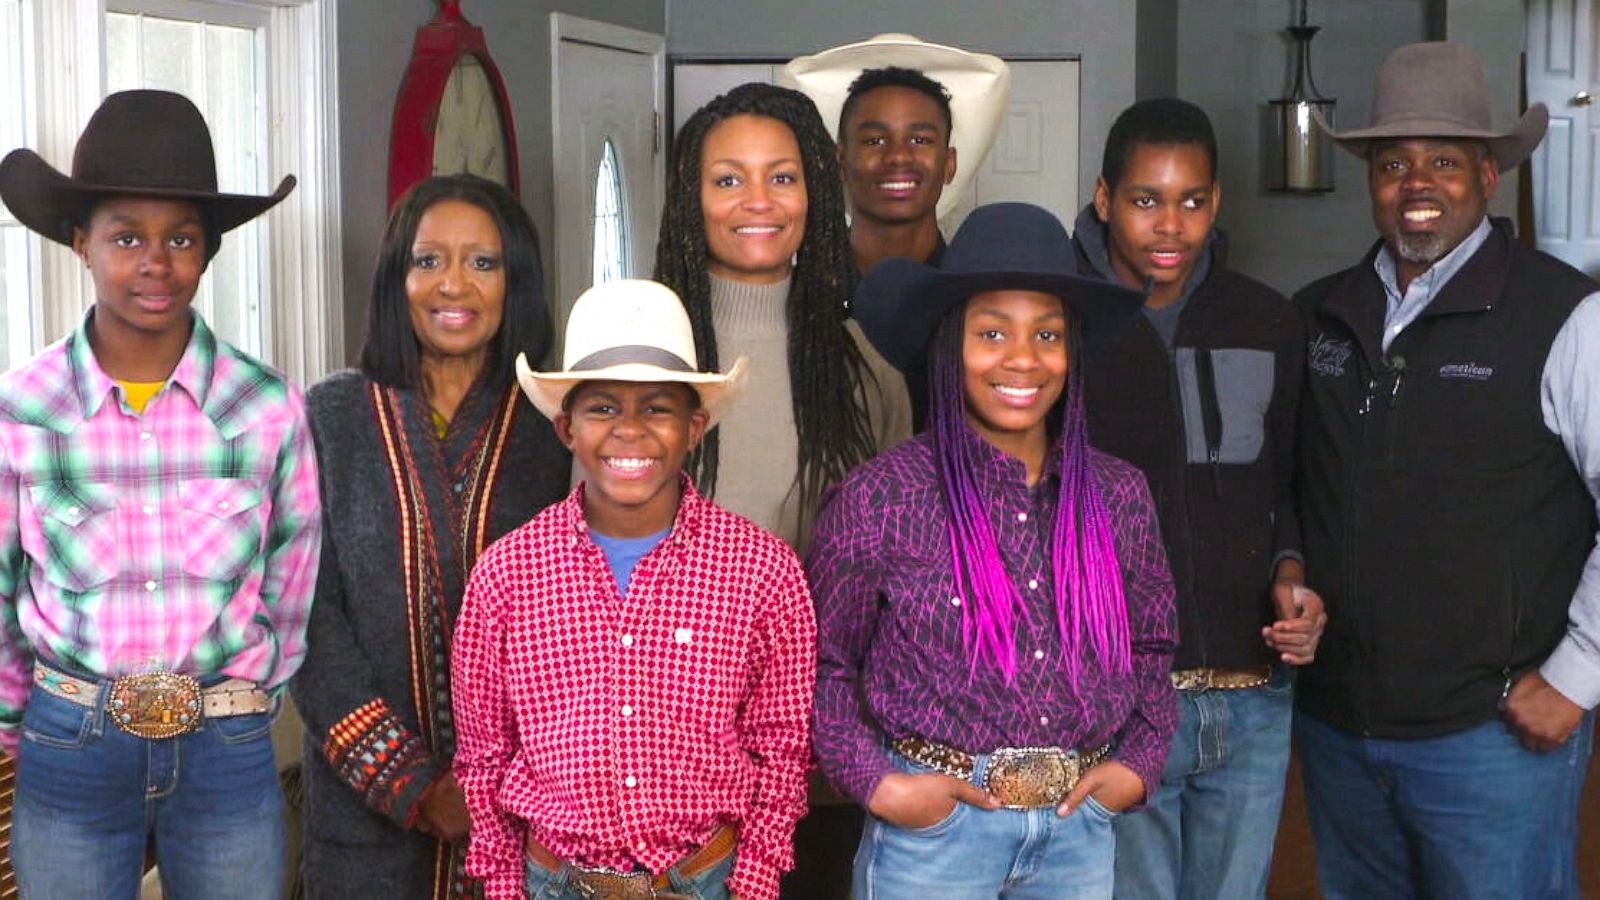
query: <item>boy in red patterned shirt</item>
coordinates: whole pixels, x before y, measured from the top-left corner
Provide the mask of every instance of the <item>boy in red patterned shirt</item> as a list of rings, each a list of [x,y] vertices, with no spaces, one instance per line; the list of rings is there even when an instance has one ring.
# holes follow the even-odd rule
[[[589,475],[570,496],[488,548],[472,572],[455,635],[452,671],[459,741],[454,765],[472,818],[468,873],[484,879],[489,900],[530,896],[565,900],[597,896],[774,899],[780,873],[792,866],[792,827],[804,810],[807,733],[815,665],[815,621],[800,562],[782,541],[697,494],[681,466],[739,389],[747,361],[739,358],[725,374],[698,372],[691,327],[677,295],[653,281],[617,281],[593,288],[579,298],[569,318],[563,372],[534,373],[518,358],[521,385]]]

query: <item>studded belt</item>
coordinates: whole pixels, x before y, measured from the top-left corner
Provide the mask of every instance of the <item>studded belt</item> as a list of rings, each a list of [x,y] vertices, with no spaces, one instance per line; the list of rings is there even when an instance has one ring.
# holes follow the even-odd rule
[[[1110,756],[1111,744],[1086,751],[1068,750],[1051,747],[1001,748],[990,752],[983,785],[1005,808],[1022,809],[1060,805],[1088,770]],[[893,748],[907,759],[964,780],[971,780],[976,764],[976,756],[952,747],[912,736],[894,741]]]
[[[234,678],[203,688],[193,676],[167,672],[140,673],[109,680],[90,680],[77,677],[40,662],[35,663],[34,682],[48,694],[91,709],[99,705],[102,691],[106,692],[106,711],[113,722],[124,732],[146,739],[165,739],[196,731],[202,719],[264,713],[271,710],[271,696],[252,682]]]
[[[1273,669],[1269,666],[1241,669],[1200,668],[1172,671],[1171,681],[1175,689],[1189,691],[1210,690],[1238,690],[1258,687],[1267,684],[1271,679]]]

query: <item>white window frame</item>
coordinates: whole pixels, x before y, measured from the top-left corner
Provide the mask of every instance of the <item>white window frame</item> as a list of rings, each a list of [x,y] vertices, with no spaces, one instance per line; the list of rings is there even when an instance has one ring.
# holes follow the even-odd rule
[[[342,273],[338,163],[336,0],[211,0],[203,7],[216,22],[216,7],[240,6],[243,22],[257,22],[266,11],[268,174],[272,182],[291,172],[299,185],[267,218],[265,276],[269,285],[266,360],[302,384],[311,383],[343,363]],[[37,87],[36,148],[45,159],[63,168],[70,159],[78,136],[105,94],[104,20],[107,10],[193,18],[201,6],[184,0],[34,0],[33,77]],[[93,288],[78,259],[65,247],[41,240],[36,333],[51,341],[73,330],[92,301]]]
[[[43,343],[38,339],[41,332],[41,242],[30,231],[27,246],[28,293],[25,322],[19,323],[8,318],[9,332],[0,339],[5,345],[10,367],[19,364]],[[35,49],[27,38],[36,31],[34,4],[28,0],[20,2],[22,47],[21,52],[22,93],[24,100],[21,133],[29,146],[37,144],[37,103],[38,99],[35,57]],[[0,152],[10,152],[8,147]]]

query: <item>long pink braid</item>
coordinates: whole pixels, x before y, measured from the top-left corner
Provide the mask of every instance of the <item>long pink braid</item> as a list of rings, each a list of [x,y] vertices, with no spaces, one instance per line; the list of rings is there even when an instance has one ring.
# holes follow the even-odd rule
[[[1017,669],[1015,622],[1025,601],[1005,568],[989,517],[989,502],[979,489],[973,473],[982,463],[966,434],[962,347],[965,304],[945,315],[932,346],[929,424],[948,516],[948,532],[957,592],[962,598],[963,641],[970,655],[969,677],[985,664],[999,668],[1008,684],[1014,682]],[[1110,519],[1091,472],[1080,377],[1074,371],[1069,377],[1061,433],[1060,487],[1049,553],[1053,576],[1056,621],[1071,686],[1076,690],[1087,644],[1099,666],[1119,674],[1132,671],[1129,626],[1120,565],[1116,556]]]

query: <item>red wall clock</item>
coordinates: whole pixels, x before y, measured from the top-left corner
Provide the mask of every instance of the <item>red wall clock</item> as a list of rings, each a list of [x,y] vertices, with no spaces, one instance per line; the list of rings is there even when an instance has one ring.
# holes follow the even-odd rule
[[[496,181],[520,197],[519,167],[513,118],[504,79],[489,54],[483,30],[467,21],[460,11],[460,0],[442,0],[436,17],[417,31],[412,56],[400,85],[391,132],[388,191],[390,208],[413,184],[431,175],[470,172]]]

